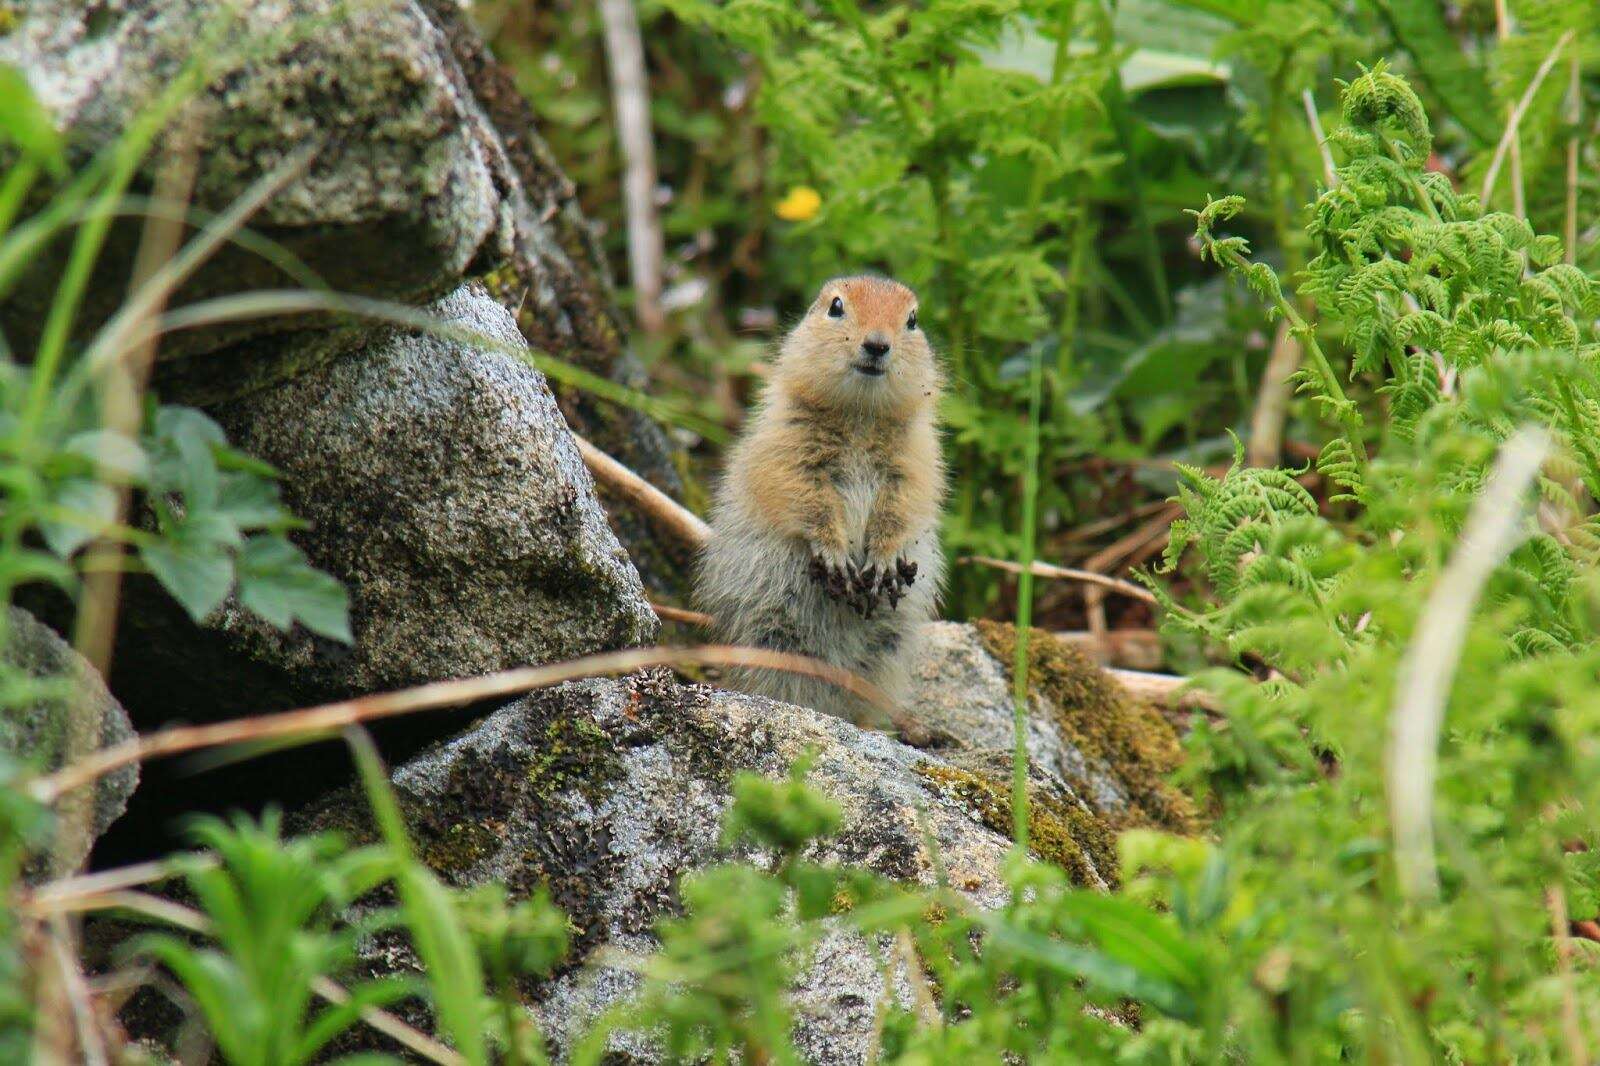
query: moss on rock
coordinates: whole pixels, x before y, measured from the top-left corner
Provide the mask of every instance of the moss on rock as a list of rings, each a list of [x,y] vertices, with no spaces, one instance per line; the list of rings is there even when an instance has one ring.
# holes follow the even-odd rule
[[[532,795],[542,801],[549,801],[565,791],[576,790],[592,803],[598,801],[621,774],[614,741],[598,724],[586,717],[557,717],[546,723],[537,752],[524,773]]]
[[[1115,834],[1106,821],[1087,809],[1065,801],[1035,785],[1029,785],[1029,850],[1038,857],[1065,869],[1076,884],[1098,886],[1103,883],[1114,888],[1116,875]],[[1009,837],[1013,829],[1013,808],[1010,782],[980,772],[930,761],[920,764],[915,771],[936,793],[961,800],[993,831]]]
[[[1178,833],[1193,833],[1199,820],[1192,800],[1166,780],[1182,761],[1178,736],[1159,712],[1130,698],[1110,676],[1075,649],[1042,630],[1032,628],[1028,646],[1029,689],[1043,696],[1054,710],[1058,727],[1087,757],[1103,763],[1125,787],[1129,801],[1128,811],[1106,815],[1115,828],[1148,826]],[[1013,675],[1018,636],[1014,625],[982,620],[974,624],[987,650]]]

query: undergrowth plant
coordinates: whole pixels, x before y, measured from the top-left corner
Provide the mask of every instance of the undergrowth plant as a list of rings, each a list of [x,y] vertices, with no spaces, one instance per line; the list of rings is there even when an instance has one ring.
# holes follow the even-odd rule
[[[1162,591],[1171,625],[1196,631],[1268,679],[1260,684],[1230,670],[1207,675],[1227,708],[1226,723],[1196,725],[1186,775],[1222,807],[1219,851],[1254,913],[1248,927],[1225,940],[1240,994],[1233,1012],[1241,1038],[1281,1018],[1272,1055],[1257,1046],[1252,1061],[1360,1058],[1400,1061],[1560,1061],[1573,1052],[1572,1033],[1595,1032],[1594,942],[1572,936],[1562,912],[1583,920],[1594,912],[1594,677],[1596,436],[1600,426],[1594,321],[1600,302],[1594,278],[1564,261],[1561,242],[1512,215],[1489,210],[1428,167],[1430,125],[1414,92],[1380,64],[1345,86],[1337,179],[1313,204],[1308,232],[1313,253],[1297,290],[1317,306],[1316,326],[1300,317],[1275,271],[1250,259],[1245,242],[1218,232],[1240,205],[1227,197],[1197,211],[1197,237],[1206,255],[1238,274],[1290,321],[1308,356],[1297,383],[1336,427],[1314,467],[1337,490],[1325,508],[1303,486],[1309,471],[1233,468],[1220,478],[1189,468],[1181,494],[1186,512],[1166,552],[1169,568],[1191,553],[1207,580],[1202,602],[1181,604]],[[1489,549],[1461,535],[1503,446],[1521,427],[1539,427],[1557,442],[1514,518],[1516,548],[1493,572],[1467,623],[1458,662],[1423,661],[1412,652],[1430,631],[1455,622],[1428,611],[1429,591],[1458,579],[1450,560]],[[1437,839],[1438,891],[1421,897],[1397,876],[1395,782],[1434,757],[1396,744],[1398,721],[1417,712],[1404,681],[1419,671],[1442,671],[1448,683],[1431,821]]]

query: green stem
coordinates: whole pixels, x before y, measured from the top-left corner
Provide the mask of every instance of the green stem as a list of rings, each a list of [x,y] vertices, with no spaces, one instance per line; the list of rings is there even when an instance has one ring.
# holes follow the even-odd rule
[[[36,163],[29,159],[23,159],[10,169],[0,181],[0,237],[8,232],[23,201],[38,175],[38,168]]]
[[[1029,383],[1029,425],[1023,471],[1021,572],[1018,582],[1015,653],[1013,668],[1014,736],[1012,797],[1014,839],[1020,849],[1028,846],[1028,813],[1026,728],[1028,712],[1029,651],[1033,602],[1033,576],[1031,569],[1036,553],[1036,513],[1042,396],[1043,360],[1042,348],[1035,346],[1031,360]]]
[[[1274,305],[1290,324],[1290,333],[1300,341],[1303,350],[1338,412],[1338,420],[1350,442],[1359,465],[1364,467],[1368,460],[1361,433],[1363,423],[1359,413],[1344,392],[1336,374],[1316,339],[1314,330],[1280,291],[1274,296]],[[1251,263],[1232,248],[1221,251],[1230,267],[1243,275],[1249,271]]]
[[[1028,650],[1030,641],[1033,603],[1033,576],[1031,568],[1035,558],[1043,383],[1043,346],[1034,345],[1030,362],[1028,434],[1024,459],[1022,498],[1022,570],[1018,582],[1015,659],[1013,666],[1014,735],[1012,797],[1014,838],[1019,848],[1027,848],[1029,832],[1026,732],[1028,709]],[[1058,25],[1051,77],[1052,86],[1058,85],[1066,70],[1076,4],[1071,3],[1065,6]],[[1036,227],[1048,178],[1042,164],[1035,164],[1028,198],[1028,217]],[[1077,285],[1082,272],[1082,242],[1076,239],[1067,282],[1066,303],[1075,324]],[[1071,346],[1070,332],[1060,336],[1063,366]],[[1074,236],[1082,233],[1081,224]]]
[[[1400,151],[1399,147],[1385,136],[1379,134],[1381,140],[1391,158],[1402,168],[1415,198],[1422,209],[1433,223],[1441,223],[1442,219],[1435,205],[1425,189],[1412,166],[1408,163]]]

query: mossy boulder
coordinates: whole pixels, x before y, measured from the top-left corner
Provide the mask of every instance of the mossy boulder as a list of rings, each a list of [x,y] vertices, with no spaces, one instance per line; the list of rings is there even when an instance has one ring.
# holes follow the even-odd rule
[[[50,690],[0,714],[0,750],[34,771],[48,772],[61,768],[69,750],[82,754],[132,738],[133,731],[125,710],[111,695],[97,672],[57,634],[21,608],[7,608],[4,640],[0,640],[0,663],[34,681],[46,683]],[[91,845],[123,811],[139,780],[137,766],[129,765],[102,776],[92,789],[58,804],[56,828],[73,834],[65,847],[30,860],[26,872],[30,880],[73,871],[84,861]]]
[[[746,695],[678,683],[662,672],[622,679],[578,682],[520,699],[399,768],[391,775],[420,854],[444,879],[460,886],[499,880],[516,896],[545,885],[573,921],[572,964],[526,997],[548,1035],[565,1048],[587,1022],[637,988],[634,972],[606,959],[653,950],[652,923],[676,910],[679,876],[728,857],[717,840],[733,777],[743,769],[779,778],[806,751],[816,752],[809,780],[844,808],[843,829],[812,856],[932,885],[936,869],[926,841],[931,838],[950,883],[983,907],[999,906],[1008,896],[999,872],[1011,846],[1007,832],[964,792],[1006,781],[1010,769],[946,759],[809,710]],[[864,1062],[884,981],[882,960],[873,946],[853,935],[835,935],[822,945],[796,987],[797,1040],[806,1062],[824,1064]],[[1045,838],[1084,884],[1102,887],[1113,880],[1106,830],[1086,804],[1041,774],[1034,783]],[[308,824],[370,839],[372,831],[361,799],[348,790],[322,803]],[[401,937],[377,937],[363,952],[372,971],[414,968],[416,961]],[[647,1040],[620,1042],[618,1061],[657,1061]]]
[[[132,0],[120,3],[25,3],[11,32],[0,38],[0,59],[24,71],[66,139],[74,168],[108,146],[151,108],[189,63],[204,64],[208,82],[185,106],[171,132],[145,160],[133,184],[139,194],[153,189],[160,166],[189,141],[196,160],[192,205],[204,212],[223,211],[263,176],[304,152],[311,157],[254,215],[251,228],[278,243],[333,290],[414,302],[433,298],[454,287],[480,264],[504,258],[511,244],[511,222],[502,198],[509,170],[495,136],[464,84],[444,33],[416,2],[348,3],[343,0],[265,0],[221,4],[207,0]],[[175,303],[259,289],[298,285],[300,279],[251,249],[229,245],[179,292]],[[71,244],[64,239],[48,246],[0,310],[0,322],[16,347],[28,350]],[[142,223],[136,216],[114,226],[78,322],[83,330],[107,319],[124,294]],[[174,336],[162,347],[164,361],[215,350],[242,337],[280,330],[294,319],[256,320]],[[226,389],[228,361],[212,362],[208,388]]]
[[[353,646],[326,639],[301,628],[280,632],[229,600],[198,625],[147,575],[128,575],[109,684],[140,728],[244,716],[648,643],[659,627],[636,571],[606,522],[589,476],[543,375],[513,352],[524,343],[508,312],[475,286],[466,286],[426,309],[449,326],[493,339],[493,350],[408,329],[382,332],[321,368],[210,408],[234,444],[278,468],[287,505],[309,525],[291,534],[315,565],[338,578],[350,594]],[[347,768],[337,749],[312,745],[199,776],[159,763],[102,850],[119,861],[139,861],[178,843],[170,828],[181,813],[303,802],[325,791]],[[377,733],[387,752],[400,758],[453,727],[447,719],[425,716],[386,723]],[[56,602],[46,620],[65,627],[71,606]]]
[[[509,73],[494,61],[457,0],[250,0],[127,0],[115,4],[36,1],[15,5],[13,24],[0,38],[0,61],[20,68],[63,134],[75,169],[120,138],[192,61],[205,64],[206,80],[142,163],[129,192],[148,196],[168,159],[193,152],[195,222],[227,209],[264,177],[293,160],[299,167],[249,217],[250,232],[276,243],[279,252],[265,256],[259,243],[226,243],[169,300],[173,306],[258,290],[315,287],[417,305],[441,297],[469,279],[485,279],[533,346],[616,382],[641,385],[598,241]],[[159,350],[154,384],[164,399],[203,404],[218,402],[306,373],[367,342],[374,324],[299,313],[249,317],[166,335]],[[684,452],[646,415],[564,388],[557,397],[571,425],[665,491],[683,497]],[[24,359],[33,346],[71,249],[72,228],[41,248],[0,307],[0,329]],[[144,222],[132,214],[113,223],[76,322],[80,340],[108,319],[125,296]],[[654,587],[670,591],[681,585],[691,550],[653,532],[639,516],[619,505],[610,517]],[[11,160],[0,146],[0,171]]]
[[[1028,648],[1029,692],[1026,745],[1031,760],[1080,795],[1112,827],[1151,826],[1182,833],[1195,831],[1197,814],[1189,798],[1166,780],[1181,760],[1180,740],[1160,712],[1131,698],[1114,679],[1071,646],[1038,629],[1032,630]],[[1010,750],[1013,743],[1013,672],[1017,640],[1014,626],[982,620],[974,624],[934,623],[924,632],[907,712],[947,743],[974,750]]]
[[[314,564],[336,576],[349,591],[355,644],[347,647],[301,629],[279,632],[229,601],[196,627],[146,581],[132,581],[111,682],[138,720],[222,718],[566,658],[652,641],[658,625],[633,566],[605,522],[590,479],[542,374],[511,352],[524,344],[508,313],[476,286],[466,286],[426,310],[454,329],[486,337],[506,349],[490,349],[407,329],[381,333],[322,368],[210,408],[235,445],[278,468],[286,502],[310,527],[293,535]],[[174,675],[186,678],[178,693],[169,682]]]

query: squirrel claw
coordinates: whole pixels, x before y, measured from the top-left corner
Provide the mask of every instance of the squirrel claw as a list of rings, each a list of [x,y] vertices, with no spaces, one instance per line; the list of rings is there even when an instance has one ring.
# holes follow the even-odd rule
[[[809,565],[809,574],[818,582],[829,597],[847,606],[862,619],[871,619],[882,602],[886,600],[891,610],[896,610],[900,601],[906,598],[908,588],[915,582],[919,564],[901,557],[881,564],[846,560],[839,564],[831,564],[818,554],[812,554]]]
[[[854,583],[853,568],[847,563],[839,566],[831,565],[820,556],[814,554],[811,558],[809,566],[810,575],[822,586],[827,595],[834,599],[847,601],[851,596]]]

